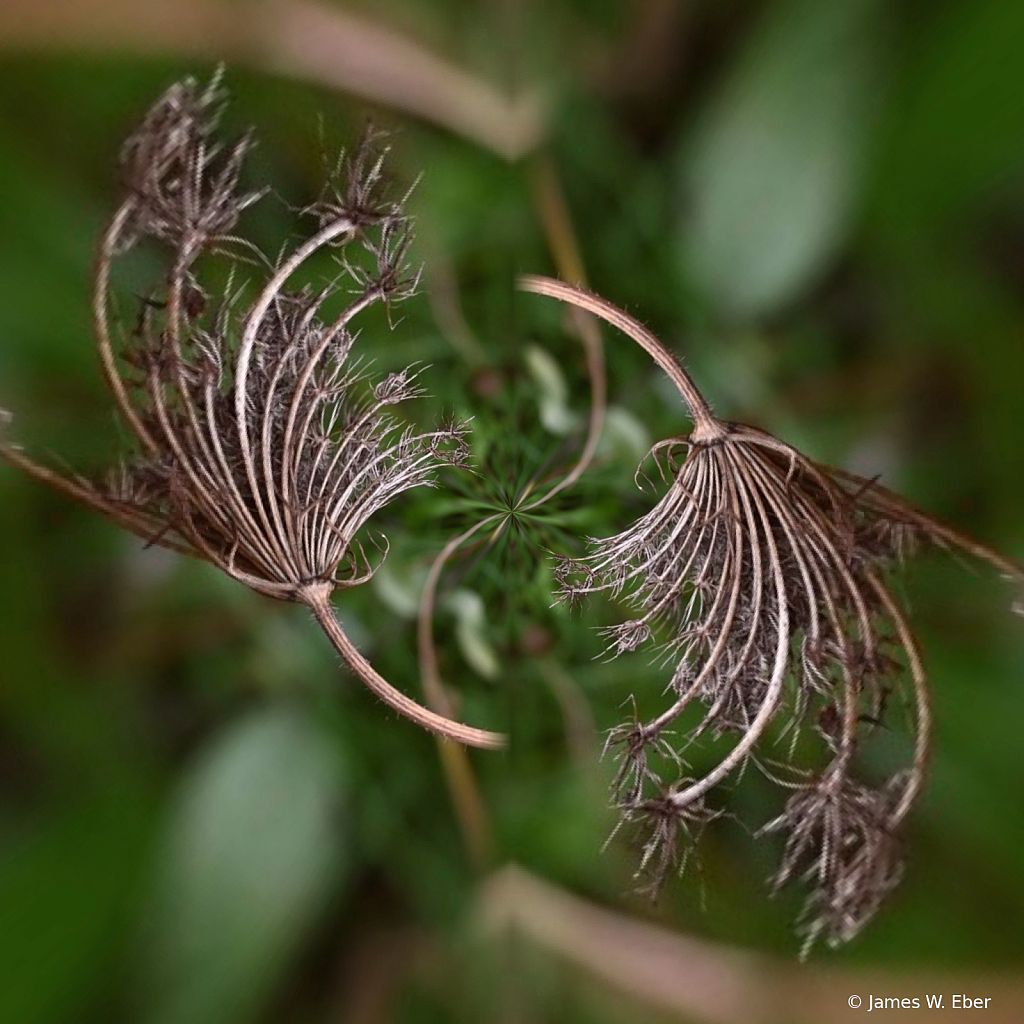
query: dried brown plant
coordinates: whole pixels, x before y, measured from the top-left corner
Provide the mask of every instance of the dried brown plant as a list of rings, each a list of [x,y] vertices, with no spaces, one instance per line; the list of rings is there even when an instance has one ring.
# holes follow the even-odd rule
[[[679,362],[648,330],[603,299],[553,279],[529,276],[520,279],[522,290],[559,299],[604,318],[646,349],[669,376],[688,406],[694,429],[687,435],[660,442],[651,452],[685,453],[666,493],[654,508],[621,534],[592,542],[585,559],[563,559],[557,567],[561,597],[572,602],[594,593],[628,594],[637,615],[606,631],[611,655],[633,650],[660,635],[674,664],[671,705],[653,719],[635,719],[613,731],[608,744],[620,755],[614,798],[624,820],[644,829],[643,865],[656,887],[683,861],[702,826],[719,812],[707,802],[713,789],[751,763],[791,792],[782,811],[760,831],[785,834],[782,863],[772,880],[775,889],[798,877],[811,889],[800,923],[806,950],[820,937],[837,946],[857,935],[901,878],[898,830],[922,788],[929,754],[930,712],[924,672],[913,635],[887,583],[891,570],[923,543],[958,550],[987,562],[1019,584],[1024,577],[1021,567],[927,516],[878,483],[816,462],[757,427],[719,420]],[[867,785],[854,774],[857,750],[907,688],[913,701],[915,738],[911,763],[878,785]],[[699,778],[691,777],[684,755],[701,737],[736,739],[714,767]],[[826,753],[824,771],[805,768],[807,742],[798,743],[806,726]],[[696,721],[683,715],[695,705],[701,709]],[[773,758],[758,752],[771,738]]]
[[[319,200],[302,212],[314,223],[309,236],[273,262],[235,232],[241,214],[263,196],[240,188],[240,171],[253,142],[249,134],[227,146],[216,142],[215,131],[225,99],[218,75],[205,87],[188,78],[167,89],[125,144],[120,161],[126,195],[100,240],[94,283],[95,328],[103,370],[120,414],[135,440],[137,449],[102,483],[42,466],[12,443],[0,443],[2,458],[99,511],[146,541],[208,562],[262,595],[306,604],[334,646],[366,685],[388,705],[426,728],[458,742],[494,749],[503,737],[453,721],[419,705],[382,678],[353,645],[332,612],[331,593],[364,582],[374,572],[357,535],[369,518],[401,492],[431,483],[439,466],[464,464],[465,426],[453,423],[419,434],[389,416],[390,408],[420,393],[414,369],[389,374],[371,386],[350,359],[353,320],[372,304],[393,304],[412,295],[417,283],[407,268],[410,223],[401,203],[385,197],[376,137],[369,133],[350,157],[337,163]],[[156,290],[141,300],[134,320],[118,322],[111,284],[113,265],[143,245],[157,245],[168,267]],[[288,285],[314,256],[325,251],[334,259],[337,275],[318,289]],[[252,289],[229,276],[216,301],[204,283],[223,262],[263,276]],[[329,315],[342,291],[345,280],[351,300]]]

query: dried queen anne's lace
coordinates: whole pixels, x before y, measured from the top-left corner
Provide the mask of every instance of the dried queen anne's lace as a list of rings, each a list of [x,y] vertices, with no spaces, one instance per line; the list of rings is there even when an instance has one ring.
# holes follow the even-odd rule
[[[674,663],[671,705],[655,718],[634,720],[613,731],[608,742],[620,757],[614,799],[625,821],[645,828],[643,865],[655,887],[682,861],[701,827],[718,813],[706,803],[711,790],[751,762],[792,792],[782,812],[761,831],[785,835],[782,864],[772,880],[775,889],[798,877],[811,888],[801,924],[807,950],[819,936],[836,946],[856,935],[899,881],[901,870],[897,832],[922,787],[929,749],[930,713],[924,673],[911,631],[886,582],[889,571],[923,542],[962,550],[989,562],[1020,583],[1022,568],[931,519],[871,480],[816,463],[785,443],[753,427],[718,420],[679,363],[644,327],[598,297],[548,278],[523,277],[523,289],[561,299],[605,318],[647,349],[671,377],[690,408],[694,428],[688,436],[660,443],[653,453],[673,449],[684,457],[658,505],[618,536],[592,541],[585,559],[562,559],[556,568],[562,598],[574,602],[592,594],[628,595],[637,616],[604,632],[612,655],[634,650],[661,635]],[[879,786],[868,786],[854,775],[856,750],[906,687],[909,675],[916,736],[912,762]],[[683,753],[704,735],[736,737],[731,750],[702,778],[689,777]],[[826,749],[826,768],[815,777],[794,756],[802,726],[809,726]],[[772,731],[777,753],[771,762],[757,752]],[[683,715],[696,704],[702,709],[697,724],[683,728]]]
[[[450,720],[417,704],[380,677],[350,642],[330,608],[332,590],[359,584],[373,573],[356,535],[374,513],[406,489],[431,483],[438,467],[465,462],[465,427],[454,423],[420,434],[389,417],[390,408],[419,394],[414,369],[392,373],[369,388],[351,359],[353,322],[368,306],[400,302],[416,289],[406,267],[410,223],[401,204],[383,195],[380,158],[368,138],[330,179],[319,201],[306,210],[315,227],[293,250],[273,261],[236,232],[240,215],[263,196],[239,187],[251,135],[225,147],[213,137],[224,98],[217,79],[204,88],[189,78],[169,88],[124,146],[121,165],[127,193],[100,242],[94,288],[94,321],[102,367],[120,414],[136,440],[135,452],[101,484],[50,469],[0,440],[0,458],[100,511],[146,541],[204,560],[263,595],[306,603],[338,651],[367,685],[391,707],[442,736],[481,747],[500,747],[504,737]],[[671,705],[651,720],[636,717],[609,736],[621,759],[614,792],[624,821],[645,828],[642,866],[656,885],[685,858],[702,827],[719,813],[708,801],[711,791],[751,762],[791,792],[781,812],[761,830],[785,837],[776,888],[798,877],[811,888],[802,922],[807,947],[820,937],[838,945],[857,934],[901,878],[897,833],[921,789],[928,757],[930,718],[924,671],[908,624],[887,586],[888,573],[921,542],[956,548],[989,562],[1022,587],[1022,568],[931,519],[874,482],[817,463],[755,427],[719,421],[672,355],[639,324],[600,298],[558,282],[530,276],[521,286],[585,308],[625,331],[659,362],[687,402],[695,429],[657,447],[686,453],[661,502],[622,534],[593,542],[588,557],[557,566],[561,596],[573,601],[597,592],[630,596],[636,617],[606,631],[610,654],[621,654],[663,636],[674,661]],[[877,786],[854,774],[857,748],[908,689],[912,698],[916,736],[911,763]],[[141,300],[134,323],[117,324],[111,316],[111,268],[143,243],[161,248],[169,268],[158,289]],[[339,285],[289,287],[307,261],[326,250],[355,289],[350,302],[329,316]],[[682,754],[704,736],[737,738],[731,750],[703,777],[692,778]],[[211,255],[264,275],[254,297],[245,285],[209,288]],[[794,755],[802,726],[810,727],[826,751],[824,771],[807,771]],[[788,754],[770,761],[759,750],[771,732],[791,735]],[[696,724],[681,728],[691,707],[703,709]]]
[[[403,491],[432,482],[439,466],[464,464],[466,427],[455,422],[421,434],[389,417],[390,408],[419,394],[414,370],[392,373],[369,388],[351,359],[353,319],[375,303],[393,304],[411,295],[417,284],[406,268],[410,223],[401,204],[385,197],[375,139],[369,135],[331,177],[319,201],[305,211],[315,225],[311,235],[273,262],[235,233],[240,215],[264,195],[239,188],[251,135],[225,147],[213,137],[225,97],[216,78],[206,88],[187,78],[166,91],[124,146],[120,163],[127,194],[101,239],[94,291],[95,326],[102,365],[118,408],[138,448],[102,485],[56,472],[31,460],[14,444],[0,446],[5,459],[95,508],[147,541],[202,559],[264,595],[307,604],[335,646],[366,684],[392,707],[443,736],[483,747],[501,746],[501,736],[450,721],[420,706],[382,679],[352,645],[330,610],[331,591],[363,582],[373,573],[357,534],[371,516]],[[167,272],[158,289],[142,300],[133,326],[112,322],[111,268],[144,242],[155,243],[166,256]],[[212,255],[264,277],[257,290],[229,281],[215,302],[204,283],[212,272]],[[325,250],[336,259],[338,276],[318,289],[288,285],[311,258]],[[344,309],[325,316],[340,295],[341,278],[355,287]]]

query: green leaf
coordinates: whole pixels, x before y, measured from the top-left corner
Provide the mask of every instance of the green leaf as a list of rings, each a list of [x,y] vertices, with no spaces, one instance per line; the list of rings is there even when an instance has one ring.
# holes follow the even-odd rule
[[[446,604],[457,616],[456,636],[462,655],[471,668],[484,679],[494,679],[500,671],[500,663],[497,655],[486,636],[486,614],[484,602],[479,594],[474,591],[462,588],[450,594]]]
[[[692,137],[686,140],[683,157],[684,213],[681,228],[681,254],[685,270],[726,317],[745,320],[763,316],[798,296],[822,274],[845,241],[860,195],[878,78],[878,22],[874,0],[828,3],[817,0],[795,0],[776,7],[755,33],[723,87],[712,99]]]
[[[541,423],[548,432],[557,436],[566,436],[579,425],[579,416],[568,407],[568,388],[560,366],[551,354],[538,345],[529,345],[524,352],[524,360],[538,390],[538,410]]]
[[[329,740],[306,718],[291,710],[278,708],[253,714],[215,738],[188,775],[168,823],[150,936],[146,1019],[161,1024],[222,1024],[253,1019],[273,992],[275,985],[337,884],[342,838],[336,822],[341,782],[336,754]]]

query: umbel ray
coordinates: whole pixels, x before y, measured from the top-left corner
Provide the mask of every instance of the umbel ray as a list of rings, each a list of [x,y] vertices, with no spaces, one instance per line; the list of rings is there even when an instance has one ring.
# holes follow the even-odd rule
[[[608,742],[620,758],[613,796],[624,822],[639,826],[644,841],[643,866],[655,888],[682,862],[703,825],[718,813],[708,801],[713,789],[751,763],[790,792],[783,811],[760,830],[786,836],[781,864],[771,880],[775,889],[798,877],[810,888],[800,923],[807,951],[819,937],[836,946],[856,936],[901,879],[898,831],[922,789],[930,752],[931,712],[925,673],[914,635],[887,582],[891,572],[923,543],[960,551],[993,566],[1020,587],[1022,567],[928,516],[876,482],[816,462],[763,430],[717,418],[687,372],[658,339],[623,311],[589,292],[546,277],[523,276],[520,289],[560,300],[603,318],[645,349],[664,370],[686,403],[693,426],[689,434],[654,446],[686,454],[665,495],[652,510],[618,535],[591,541],[585,558],[562,558],[556,569],[562,599],[574,602],[599,592],[628,597],[636,616],[605,631],[612,655],[636,649],[659,634],[673,662],[669,706],[654,718],[637,718],[614,730]],[[910,763],[879,785],[867,785],[855,772],[858,749],[908,682],[916,734]],[[702,777],[691,777],[683,754],[703,737],[734,737],[731,749]],[[806,725],[826,751],[824,770],[797,764],[796,739]],[[771,734],[790,733],[789,755],[771,763],[759,750]],[[701,708],[696,724],[685,728],[683,715],[695,705]]]
[[[390,408],[421,393],[413,369],[392,373],[370,385],[351,358],[354,320],[371,305],[396,303],[413,294],[417,281],[407,268],[410,222],[401,203],[384,195],[381,158],[371,134],[332,172],[319,200],[304,211],[311,228],[307,237],[273,261],[235,231],[241,214],[264,195],[240,189],[240,176],[252,135],[224,146],[214,136],[225,97],[217,76],[205,87],[188,78],[167,89],[124,145],[120,162],[126,195],[100,239],[93,290],[95,331],[102,368],[120,416],[133,437],[134,450],[100,483],[44,466],[8,440],[0,441],[0,458],[102,513],[147,542],[206,561],[262,595],[306,604],[333,645],[362,681],[390,707],[437,734],[461,743],[493,749],[503,746],[503,736],[450,720],[416,703],[381,677],[350,641],[331,609],[331,593],[366,581],[374,572],[356,535],[371,516],[400,493],[432,482],[439,467],[464,464],[466,426],[452,422],[421,434],[391,418]],[[113,267],[144,244],[162,252],[166,272],[153,292],[141,298],[136,318],[116,318],[111,283]],[[263,278],[254,289],[230,279],[214,300],[206,279],[212,255]],[[327,253],[335,260],[336,277],[316,289],[291,284],[310,260]],[[339,312],[331,310],[347,289],[351,295]]]

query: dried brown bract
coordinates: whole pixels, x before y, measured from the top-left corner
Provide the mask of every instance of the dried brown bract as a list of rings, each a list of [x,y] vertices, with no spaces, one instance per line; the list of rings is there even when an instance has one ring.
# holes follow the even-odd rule
[[[382,679],[350,643],[331,611],[330,594],[368,579],[373,571],[356,536],[372,514],[407,489],[431,483],[438,466],[463,464],[465,427],[454,423],[420,435],[389,416],[390,408],[420,393],[413,369],[390,374],[370,388],[350,359],[353,320],[374,303],[394,304],[412,294],[417,283],[406,267],[410,223],[401,204],[385,196],[379,154],[369,136],[332,177],[320,201],[306,211],[315,224],[309,236],[273,262],[235,232],[241,213],[262,197],[239,186],[251,135],[225,146],[214,139],[225,98],[217,77],[205,88],[189,78],[172,86],[153,106],[123,148],[121,168],[127,194],[100,241],[94,292],[95,327],[102,365],[118,408],[138,448],[103,484],[44,468],[11,443],[0,446],[3,458],[104,513],[148,542],[203,559],[263,595],[306,603],[334,645],[365,683],[390,706],[441,735],[476,746],[499,747],[503,737],[449,720],[421,707]],[[112,311],[111,268],[141,245],[155,243],[166,260],[166,274],[128,323],[118,323]],[[318,289],[288,284],[313,257],[325,250],[334,258],[338,276]],[[257,286],[204,284],[224,262],[264,276]],[[348,281],[349,299],[339,310],[340,281]]]
[[[521,279],[521,288],[580,306],[618,327],[648,351],[669,374],[690,409],[693,431],[655,446],[655,457],[668,448],[684,457],[665,494],[653,509],[621,534],[592,542],[585,560],[563,560],[556,568],[563,598],[573,602],[593,593],[627,594],[637,616],[606,631],[611,655],[631,651],[660,634],[673,660],[672,704],[653,719],[626,723],[610,737],[621,758],[614,796],[625,820],[647,825],[644,860],[659,884],[681,855],[661,848],[686,840],[710,813],[705,802],[713,789],[751,763],[792,792],[782,813],[761,830],[787,835],[782,866],[772,881],[776,888],[799,876],[811,892],[801,924],[808,948],[819,936],[836,946],[857,934],[901,877],[897,832],[922,787],[929,750],[930,713],[924,673],[910,628],[886,584],[890,570],[922,543],[958,549],[989,562],[1019,584],[1022,568],[924,515],[874,481],[816,463],[777,438],[753,427],[718,420],[676,358],[639,324],[600,298],[556,281],[531,276]],[[913,706],[916,735],[911,764],[875,788],[856,779],[854,762],[858,747],[908,689]],[[731,748],[703,778],[688,778],[682,754],[704,735],[736,737]],[[828,766],[816,776],[798,762],[798,741],[805,726],[817,736]],[[772,762],[755,750],[769,738],[775,743]]]

